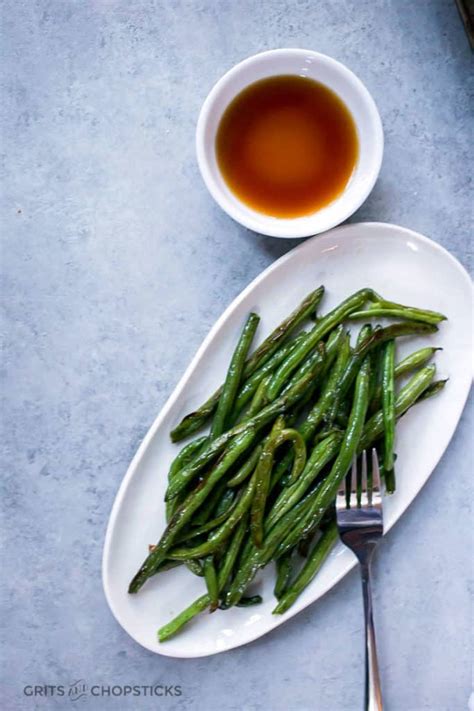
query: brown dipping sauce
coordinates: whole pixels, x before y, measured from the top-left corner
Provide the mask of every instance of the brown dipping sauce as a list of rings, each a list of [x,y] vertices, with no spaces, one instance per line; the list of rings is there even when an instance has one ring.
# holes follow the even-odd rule
[[[348,109],[338,96],[324,85],[310,79],[291,75],[282,75],[261,80],[252,84],[235,97],[222,116],[216,138],[216,150],[218,166],[228,186],[239,199],[255,210],[275,217],[290,218],[308,215],[327,205],[342,193],[350,178],[358,158],[358,141],[355,123]]]

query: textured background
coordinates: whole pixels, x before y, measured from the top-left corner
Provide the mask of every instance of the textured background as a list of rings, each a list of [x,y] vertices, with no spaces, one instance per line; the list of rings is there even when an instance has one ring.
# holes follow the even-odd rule
[[[365,82],[377,101],[385,128],[386,150],[381,175],[372,195],[352,219],[392,221],[419,230],[441,243],[469,267],[469,233],[472,226],[469,144],[471,54],[453,1],[431,0],[187,0],[4,0],[2,7],[2,287],[5,339],[2,374],[4,464],[2,478],[5,529],[2,710],[71,708],[70,699],[29,699],[22,692],[24,684],[67,684],[81,678],[89,684],[181,684],[184,695],[178,699],[84,699],[74,705],[99,709],[180,709],[222,711],[353,711],[361,707],[363,650],[359,580],[354,573],[318,603],[270,635],[248,646],[210,659],[176,661],[151,654],[135,644],[113,620],[102,594],[100,567],[105,527],[114,496],[136,447],[216,317],[255,275],[295,244],[257,236],[234,224],[212,201],[200,180],[194,156],[194,129],[200,105],[215,80],[238,60],[263,49],[298,45],[323,51],[347,63]],[[389,711],[456,711],[467,708],[469,696],[469,594],[470,546],[471,412],[466,411],[447,453],[415,503],[383,543],[375,569],[376,608],[383,681]]]

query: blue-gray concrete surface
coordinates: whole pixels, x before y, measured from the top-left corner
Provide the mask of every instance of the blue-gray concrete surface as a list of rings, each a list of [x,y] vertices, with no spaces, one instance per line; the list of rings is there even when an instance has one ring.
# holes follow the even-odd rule
[[[385,129],[386,147],[382,172],[374,191],[353,219],[390,221],[417,229],[440,242],[469,268],[473,192],[469,183],[472,170],[472,58],[454,1],[448,0],[149,0],[5,0],[2,4],[2,283],[4,350],[2,365],[3,528],[2,709],[9,711],[57,708],[206,710],[213,711],[354,711],[362,707],[363,627],[359,582],[354,573],[314,606],[268,636],[248,646],[213,658],[181,661],[156,656],[137,646],[113,620],[102,593],[100,566],[105,527],[116,490],[136,447],[214,320],[250,280],[296,243],[256,236],[231,221],[211,200],[198,174],[194,153],[194,130],[200,105],[214,81],[238,60],[269,47],[297,46],[319,50],[347,63],[367,85],[378,103]],[[469,698],[472,460],[472,410],[466,411],[449,448],[424,490],[383,544],[375,569],[376,613],[387,709],[397,711],[457,711],[467,708]],[[25,684],[67,685],[80,679],[86,684],[181,685],[181,697],[98,698],[32,697],[24,695]]]

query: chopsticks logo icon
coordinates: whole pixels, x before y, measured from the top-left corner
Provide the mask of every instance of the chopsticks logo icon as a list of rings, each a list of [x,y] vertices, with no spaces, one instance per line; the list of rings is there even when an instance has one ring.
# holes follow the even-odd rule
[[[83,679],[79,679],[79,680],[71,684],[67,694],[71,701],[76,701],[83,697],[87,695],[88,688]]]

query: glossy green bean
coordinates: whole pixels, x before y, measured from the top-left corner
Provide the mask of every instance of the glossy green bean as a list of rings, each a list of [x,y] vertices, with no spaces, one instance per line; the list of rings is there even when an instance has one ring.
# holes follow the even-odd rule
[[[227,487],[234,488],[240,486],[253,472],[258,462],[262,449],[262,445],[258,444],[254,449],[233,477],[227,481]]]
[[[287,611],[313,579],[321,567],[338,538],[337,526],[333,522],[324,532],[321,537],[314,546],[305,564],[295,579],[281,597],[278,603],[274,609],[272,614],[282,614]]]
[[[300,365],[284,387],[281,392],[281,396],[283,396],[303,377],[312,369],[315,377],[322,372],[325,361],[325,347],[323,342],[321,341],[310,355]],[[267,398],[270,402],[270,398],[268,394],[269,386],[267,388]]]
[[[210,433],[211,440],[214,440],[222,434],[226,428],[228,419],[234,405],[238,389],[241,381],[247,355],[260,319],[258,315],[254,313],[250,313],[233,354],[224,383],[215,414],[212,421]]]
[[[263,600],[259,594],[254,596],[243,596],[239,601],[235,607],[248,607],[253,606],[257,604],[261,604]],[[224,610],[230,609],[224,602],[220,602],[219,609]]]
[[[398,304],[383,300],[372,303],[368,309],[352,312],[349,317],[351,320],[378,317],[384,318],[388,317],[405,318],[411,320],[435,325],[448,318],[441,313]]]
[[[255,491],[251,505],[250,518],[250,530],[252,539],[257,547],[261,547],[263,536],[263,520],[269,487],[271,470],[274,459],[274,454],[277,444],[279,436],[283,430],[284,426],[284,419],[280,416],[274,424],[271,433],[265,442],[253,477],[255,485]]]
[[[180,629],[196,616],[208,608],[210,603],[210,598],[207,593],[196,600],[172,620],[168,623],[160,628],[158,632],[158,638],[160,642],[163,642],[175,635]]]
[[[411,372],[416,369],[425,365],[433,356],[436,352],[443,349],[437,347],[424,347],[410,354],[395,365],[395,372],[394,370],[395,379],[398,379],[404,375]],[[372,400],[370,410],[373,412],[379,409],[382,405],[382,389],[381,378],[379,384],[378,384]]]
[[[213,558],[212,556],[207,556],[204,560],[203,567],[204,577],[209,597],[209,601],[210,611],[212,612],[217,609],[219,602],[219,594],[217,574]]]
[[[238,502],[238,497],[235,497],[228,507],[213,519],[205,523],[190,529],[184,529],[181,535],[177,536],[175,543],[180,543],[191,540],[211,531],[219,526],[226,521],[232,510],[234,509]]]
[[[222,592],[228,581],[231,575],[242,545],[244,538],[247,534],[248,524],[248,514],[245,514],[240,521],[235,530],[230,540],[230,543],[227,549],[222,562],[220,566],[218,576],[219,592]]]
[[[273,355],[273,354],[279,347],[309,315],[315,312],[324,295],[325,290],[324,286],[320,286],[315,291],[311,292],[291,314],[270,334],[254,352],[246,365],[245,375],[248,376]]]
[[[335,385],[334,390],[334,396],[327,412],[325,418],[329,426],[332,426],[336,421],[345,399],[365,357],[367,353],[357,354],[357,350],[366,339],[373,335],[373,327],[369,324],[364,324],[357,335],[356,348],[350,354],[347,360],[345,368],[341,371],[339,379]],[[372,380],[373,374],[370,375]]]
[[[197,526],[201,526],[207,523],[224,495],[225,495],[227,488],[226,480],[221,480],[214,488],[194,516],[192,523]],[[170,500],[174,502],[174,499]]]
[[[181,469],[189,464],[197,454],[201,450],[205,447],[209,440],[209,436],[202,436],[191,442],[182,449],[172,463],[169,470],[168,477],[168,481],[171,481],[176,474]],[[179,499],[174,499],[166,502],[166,521],[169,522],[179,503]]]
[[[256,605],[261,604],[263,600],[260,595],[256,595],[252,596],[243,596],[239,601],[236,606],[239,607],[248,607]]]
[[[425,367],[413,375],[407,383],[396,396],[395,405],[395,413],[397,418],[401,417],[420,397],[423,393],[431,384],[436,371],[435,364]],[[381,410],[370,417],[365,426],[363,434],[360,441],[359,452],[372,445],[374,441],[383,434],[384,426],[383,412]]]
[[[179,453],[172,463],[168,474],[168,478],[170,481],[173,477],[182,467],[187,465],[194,457],[199,450],[209,441],[209,437],[206,435],[200,437],[186,445]]]
[[[443,390],[449,379],[443,379],[432,382],[422,393],[418,398],[415,404],[423,401],[434,396]]]
[[[260,409],[266,404],[266,392],[271,376],[270,374],[263,378],[256,390],[248,408],[245,412],[244,417],[240,418],[239,417],[239,421],[247,421],[257,414]]]
[[[306,444],[301,434],[295,429],[288,428],[283,430],[279,435],[276,447],[279,447],[286,442],[290,442],[293,446],[292,448],[293,458],[293,466],[289,478],[289,484],[296,482],[301,473],[304,471],[307,456],[306,451]]]
[[[347,364],[350,354],[350,343],[348,333],[343,333],[344,338],[341,343],[338,355],[327,380],[316,403],[310,411],[300,430],[305,441],[309,441],[315,433],[335,399],[337,385]]]
[[[372,334],[365,338],[361,343],[357,345],[354,355],[362,358],[375,347],[399,337],[404,337],[414,335],[426,335],[435,333],[439,330],[436,325],[412,321],[407,321],[398,323],[382,328],[378,327],[374,329]]]
[[[274,596],[279,600],[285,592],[288,586],[292,576],[292,550],[289,553],[276,560],[276,571],[277,573],[274,588]]]
[[[384,426],[384,440],[383,461],[386,473],[385,480],[386,488],[388,493],[393,493],[395,489],[395,476],[393,471],[394,465],[394,449],[396,417],[395,410],[395,341],[388,341],[385,345],[384,349],[383,364],[382,389],[383,412]]]
[[[245,406],[252,398],[263,379],[270,377],[275,369],[286,359],[293,349],[307,337],[307,332],[302,332],[293,339],[281,346],[268,361],[252,374],[241,387],[237,396],[235,407],[236,412],[240,413]]]
[[[202,567],[200,561],[194,560],[183,560],[184,565],[195,575],[199,577],[203,577],[204,576],[204,572]]]

